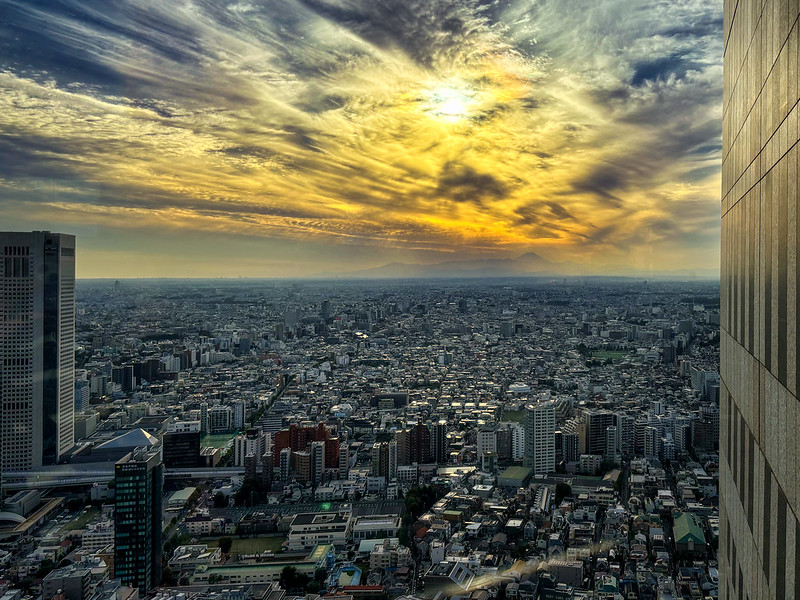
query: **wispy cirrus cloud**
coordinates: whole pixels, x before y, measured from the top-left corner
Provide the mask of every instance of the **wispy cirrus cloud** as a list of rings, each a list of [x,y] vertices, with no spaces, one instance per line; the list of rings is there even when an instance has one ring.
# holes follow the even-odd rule
[[[311,272],[344,256],[366,267],[393,255],[429,261],[445,255],[507,256],[533,249],[558,260],[581,260],[600,270],[640,264],[644,246],[651,267],[714,266],[717,262],[721,91],[721,3],[698,0],[631,2],[623,0],[579,1],[311,0],[132,2],[0,0],[0,219],[24,227],[37,219],[51,228],[96,227],[140,236],[157,231],[184,238],[211,235],[265,240],[265,248],[316,248],[305,269]],[[218,243],[205,266],[237,255]],[[246,274],[273,275],[262,271],[251,261]],[[357,260],[345,246],[364,248]]]

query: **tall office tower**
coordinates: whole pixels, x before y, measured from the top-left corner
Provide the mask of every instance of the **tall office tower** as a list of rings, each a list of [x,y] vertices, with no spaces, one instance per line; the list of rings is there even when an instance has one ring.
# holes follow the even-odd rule
[[[162,510],[163,466],[158,448],[145,447],[136,449],[115,463],[115,554],[114,559],[115,575],[124,585],[139,588],[143,593],[160,584],[162,567]]]
[[[555,471],[555,432],[556,428],[555,413],[555,404],[550,400],[532,403],[526,407],[525,420],[524,426],[525,454],[523,461],[524,466],[532,467],[535,474],[547,474]]]
[[[798,395],[800,372],[800,313],[797,309],[800,261],[798,255],[800,212],[798,206],[800,167],[798,85],[799,48],[798,2],[789,0],[725,0],[725,31],[722,176],[720,456],[720,599],[797,598],[800,590],[800,447],[796,442],[800,418]]]
[[[0,368],[0,467],[4,470],[26,470],[48,464],[58,463],[74,444],[75,344],[75,236],[39,231],[27,233],[0,232],[0,355],[2,361]]]

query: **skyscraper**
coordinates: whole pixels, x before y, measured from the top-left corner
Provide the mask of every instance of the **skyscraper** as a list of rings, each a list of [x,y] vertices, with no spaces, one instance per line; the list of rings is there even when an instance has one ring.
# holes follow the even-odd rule
[[[535,474],[546,474],[555,471],[555,406],[552,401],[546,400],[532,403],[526,407],[524,427],[525,454],[523,460],[524,466],[532,467]]]
[[[796,0],[725,0],[725,34],[722,172],[720,457],[720,599],[797,598],[800,592],[800,449],[795,441],[800,421],[798,386],[800,374],[798,291],[800,220],[798,212],[799,148],[798,72],[800,45],[797,20],[800,9]]]
[[[121,459],[115,465],[115,575],[125,585],[139,588],[142,593],[160,584],[162,567],[162,510],[163,466],[159,449],[148,448],[138,448]]]
[[[57,464],[74,444],[75,265],[75,237],[71,235],[37,231],[33,232],[0,232],[0,314],[0,358],[0,435],[1,465],[3,470],[27,470],[47,464]]]

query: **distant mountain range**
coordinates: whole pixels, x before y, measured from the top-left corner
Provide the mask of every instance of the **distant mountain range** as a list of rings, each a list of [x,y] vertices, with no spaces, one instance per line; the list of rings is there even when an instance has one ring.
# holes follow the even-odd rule
[[[719,279],[719,271],[714,269],[686,269],[671,271],[644,272],[640,271],[615,271],[608,273],[600,273],[574,262],[553,262],[533,252],[529,252],[515,258],[464,260],[455,260],[429,264],[399,263],[395,262],[373,268],[344,273],[319,275],[313,278],[329,278],[333,275],[338,278],[367,279],[463,278],[501,278],[518,277],[607,276],[670,279]]]

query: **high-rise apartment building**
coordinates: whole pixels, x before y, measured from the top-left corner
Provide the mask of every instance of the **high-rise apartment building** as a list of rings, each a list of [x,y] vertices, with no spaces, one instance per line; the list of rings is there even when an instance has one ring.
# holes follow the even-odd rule
[[[615,416],[612,412],[605,410],[586,410],[584,417],[586,426],[585,433],[585,453],[599,455],[603,455],[606,450],[607,428],[615,425]]]
[[[115,552],[114,561],[115,575],[124,585],[139,588],[141,592],[146,592],[160,583],[162,572],[162,512],[163,466],[158,448],[142,447],[128,454],[115,464]]]
[[[533,468],[535,474],[546,474],[555,471],[555,432],[556,428],[555,411],[555,405],[551,400],[535,402],[526,406],[524,429],[525,455],[523,459],[523,465]]]
[[[419,422],[415,423],[410,423],[408,428],[396,432],[395,437],[398,444],[398,463],[402,465],[407,465],[415,463],[422,464],[426,464],[430,462],[431,458],[431,434],[426,424]]]
[[[720,452],[720,599],[795,598],[800,594],[800,450],[795,440],[800,422],[798,392],[800,373],[800,313],[798,309],[800,217],[798,206],[800,167],[800,109],[798,105],[800,52],[798,16],[800,8],[796,0],[725,0],[722,182]]]
[[[448,462],[449,457],[448,452],[447,427],[447,422],[443,420],[439,420],[431,429],[432,457],[433,461],[439,464]]]
[[[75,344],[75,237],[71,235],[37,231],[33,232],[0,232],[0,348],[0,465],[4,471],[24,470],[59,462],[74,445]]]
[[[497,431],[493,428],[485,428],[478,431],[477,438],[477,458],[479,462],[483,459],[484,454],[489,453],[497,454]]]
[[[396,440],[391,441],[378,443],[374,445],[372,451],[371,474],[377,477],[384,477],[388,483],[397,479],[398,454],[398,445]]]

